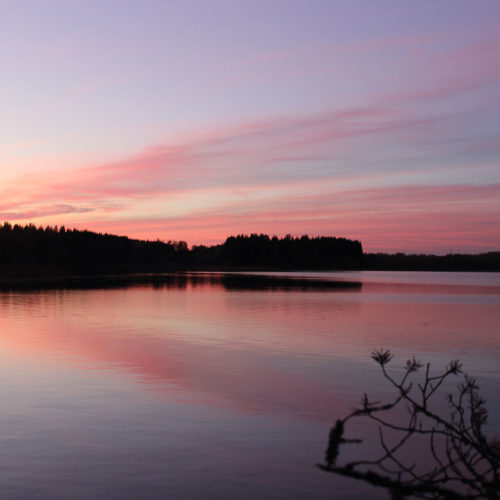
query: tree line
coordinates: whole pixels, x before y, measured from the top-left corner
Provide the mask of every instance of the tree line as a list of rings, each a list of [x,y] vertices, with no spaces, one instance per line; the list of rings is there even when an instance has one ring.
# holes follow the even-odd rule
[[[14,272],[24,271],[99,272],[141,269],[147,270],[180,263],[188,251],[186,242],[171,242],[134,240],[127,237],[93,232],[85,230],[67,229],[63,226],[59,227],[36,227],[33,223],[23,226],[6,223],[0,226],[0,266],[5,275],[10,270]]]
[[[306,235],[299,237],[286,236],[280,239],[276,236],[270,237],[264,234],[229,236],[223,244],[211,246],[194,246],[190,253],[190,264],[206,267],[220,266],[237,267],[251,267],[256,268],[263,267],[277,269],[359,269],[362,263],[363,253],[361,242],[344,238],[328,237],[310,237]]]
[[[185,241],[149,241],[133,239],[126,237],[55,226],[15,225],[5,222],[0,228],[0,270],[4,275],[26,272],[85,272],[89,273],[145,271],[161,271],[173,269],[241,268],[306,269],[344,269],[359,268],[363,255],[361,243],[343,238],[325,237],[293,237],[288,235],[283,238],[261,234],[230,236],[221,244],[210,246],[194,246],[190,249]]]
[[[15,225],[5,222],[0,228],[0,272],[3,276],[35,273],[97,273],[166,271],[176,269],[221,269],[232,270],[245,269],[308,270],[363,269],[367,270],[500,271],[500,252],[492,252],[475,255],[463,254],[452,254],[441,256],[374,253],[364,253],[360,241],[336,237],[285,236],[281,238],[260,234],[230,236],[223,243],[210,246],[198,245],[191,248],[183,241],[148,241],[113,235],[55,226]]]
[[[489,252],[478,254],[451,254],[444,255],[412,254],[408,255],[403,253],[390,254],[384,253],[365,253],[363,257],[363,269],[368,270],[389,270],[422,271],[500,271],[500,252]]]

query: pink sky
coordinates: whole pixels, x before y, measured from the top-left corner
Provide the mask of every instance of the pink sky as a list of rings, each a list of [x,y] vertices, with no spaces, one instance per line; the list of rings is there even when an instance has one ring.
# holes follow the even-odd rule
[[[190,244],[222,242],[230,234],[248,233],[330,235],[360,239],[365,251],[446,252],[480,252],[500,249],[500,59],[500,6],[494,2],[442,1],[406,5],[389,0],[380,2],[316,1],[237,2],[214,1],[209,10],[204,2],[190,1],[179,3],[61,2],[9,4],[0,23],[0,85],[4,131],[0,138],[0,216],[5,222],[74,227],[150,239],[185,240]]]

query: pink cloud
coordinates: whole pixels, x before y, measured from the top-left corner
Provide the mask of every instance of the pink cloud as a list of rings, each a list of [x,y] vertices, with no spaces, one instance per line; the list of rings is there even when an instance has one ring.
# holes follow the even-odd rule
[[[81,213],[86,213],[94,211],[94,208],[76,207],[64,204],[57,204],[53,205],[36,207],[36,209],[21,211],[4,211],[0,212],[0,218],[6,220],[22,220],[43,217],[57,215]]]
[[[242,206],[237,204],[225,206],[219,210],[200,212],[180,217],[161,217],[136,220],[130,219],[112,222],[98,221],[94,224],[99,229],[131,234],[137,237],[151,237],[161,234],[167,239],[181,238],[195,244],[222,241],[230,234],[260,232],[282,236],[286,234],[334,235],[360,239],[364,244],[366,251],[449,252],[484,251],[498,249],[500,242],[497,229],[500,224],[497,202],[500,197],[500,184],[489,186],[403,186],[391,188],[339,191],[327,196],[311,197],[303,196],[290,199],[274,199],[267,203],[255,202]]]
[[[481,155],[489,154],[497,162],[499,138],[470,129],[472,108],[488,111],[484,102],[451,111],[437,110],[435,104],[499,82],[500,66],[496,59],[497,38],[486,41],[446,51],[426,66],[433,78],[426,78],[427,85],[419,88],[418,81],[406,90],[375,96],[371,104],[293,117],[270,117],[230,127],[207,129],[178,142],[151,146],[134,155],[113,161],[76,168],[56,169],[21,177],[14,186],[3,187],[0,217],[16,220],[40,218],[98,229],[148,238],[185,239],[191,243],[223,240],[228,234],[247,232],[331,234],[360,238],[368,249],[443,250],[451,245],[458,249],[491,249],[500,247],[500,240],[491,229],[500,222],[496,207],[500,201],[499,177],[481,176]],[[449,182],[457,163],[464,162],[479,175],[469,173],[468,177],[482,184]],[[186,205],[191,204],[178,215],[170,216],[161,208],[167,201],[174,203],[180,199]],[[150,202],[157,207],[132,215],[136,206]],[[201,209],[195,202],[204,195],[214,199]],[[406,184],[396,186],[397,175],[407,174]],[[330,194],[325,194],[326,185],[333,186]],[[302,185],[304,195],[295,194]],[[260,191],[267,193],[262,199],[257,195]],[[217,201],[217,195],[231,199]]]
[[[318,194],[317,189],[323,184],[321,177],[304,189],[304,196],[292,196],[279,194],[285,181],[290,187],[303,181],[273,170],[266,172],[266,168],[276,162],[279,150],[274,143],[284,137],[288,156],[283,158],[282,164],[322,161],[323,156],[309,157],[301,153],[306,142],[299,137],[297,148],[289,137],[298,131],[298,136],[310,134],[312,142],[324,142],[326,134],[316,139],[313,132],[322,132],[344,119],[351,126],[351,118],[380,116],[371,109],[364,112],[357,110],[340,114],[333,113],[296,120],[264,121],[243,126],[226,135],[222,134],[174,147],[160,146],[149,148],[139,155],[113,163],[81,169],[68,173],[62,172],[57,182],[49,175],[31,195],[26,197],[26,203],[42,203],[38,208],[9,210],[9,202],[3,204],[3,219],[27,219],[67,214],[88,214],[78,226],[146,238],[184,239],[191,243],[222,241],[227,235],[242,232],[265,232],[273,234],[331,234],[357,238],[363,241],[367,250],[443,250],[451,245],[456,249],[494,248],[499,246],[499,239],[488,229],[492,224],[500,222],[494,206],[500,198],[500,184],[424,186],[406,185],[392,187],[345,189],[340,185],[329,194]],[[121,197],[129,200],[180,193],[196,195],[215,189],[244,190],[240,201],[226,202],[215,208],[174,217],[156,215],[133,217],[119,214],[123,204],[116,201]],[[244,199],[251,185],[257,191],[276,185],[276,194],[266,201]],[[239,160],[243,163],[261,162],[266,166],[256,165],[259,175],[224,164],[224,160]],[[390,120],[376,128],[371,123],[361,132],[377,135],[380,128],[389,127],[393,130],[414,124],[402,121],[397,125]],[[207,161],[215,161],[215,166],[208,172],[204,172]],[[365,183],[379,174],[358,177]],[[62,201],[51,205],[43,204],[48,198]],[[114,212],[113,220],[101,214]],[[343,140],[342,134],[337,134],[339,142]],[[16,196],[23,196],[20,188]]]
[[[76,169],[47,172],[42,176],[19,180],[30,189],[35,181],[41,188],[31,192],[28,196],[33,200],[49,199],[62,201],[101,199],[105,197],[138,197],[218,186],[241,186],[246,187],[263,183],[279,183],[295,177],[321,178],[338,175],[338,167],[325,172],[318,164],[338,154],[352,156],[352,140],[361,141],[365,138],[382,142],[392,142],[391,135],[405,131],[421,135],[421,129],[438,122],[440,118],[414,118],[395,113],[392,109],[360,108],[338,112],[324,113],[298,118],[275,119],[251,123],[176,145],[160,145],[148,148],[136,155],[116,162]],[[277,163],[283,163],[285,168],[278,169],[272,166]],[[300,166],[294,166],[293,162],[299,162]]]

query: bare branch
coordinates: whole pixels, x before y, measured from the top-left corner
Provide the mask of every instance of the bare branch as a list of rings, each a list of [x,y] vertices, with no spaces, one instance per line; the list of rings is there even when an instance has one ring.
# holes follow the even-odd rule
[[[387,488],[392,498],[467,499],[500,499],[500,440],[496,438],[488,440],[482,430],[488,416],[486,401],[479,393],[479,388],[475,380],[462,372],[462,364],[457,360],[452,360],[441,374],[431,375],[431,366],[427,364],[421,382],[415,386],[417,398],[413,397],[414,385],[408,380],[425,365],[413,357],[406,362],[404,374],[399,383],[387,372],[387,366],[394,356],[389,350],[382,349],[372,352],[372,358],[381,368],[383,375],[396,390],[397,394],[391,402],[371,401],[364,393],[360,407],[335,424],[331,431],[324,464],[318,465],[322,470],[363,480],[373,485]],[[377,458],[338,464],[342,444],[361,443],[361,439],[348,439],[344,437],[346,423],[354,418],[364,418],[377,425],[381,452]],[[464,375],[455,395],[450,394],[446,397],[451,413],[446,417],[430,408],[431,399],[449,376]],[[408,452],[415,446],[419,449],[428,449],[429,458],[407,465]],[[406,408],[407,421],[402,423],[400,409]]]

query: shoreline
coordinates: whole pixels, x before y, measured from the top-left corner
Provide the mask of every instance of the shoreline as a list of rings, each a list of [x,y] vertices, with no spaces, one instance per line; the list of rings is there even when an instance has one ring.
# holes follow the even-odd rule
[[[227,268],[193,268],[160,270],[154,271],[149,270],[141,271],[136,270],[115,272],[85,273],[40,273],[9,275],[0,275],[0,290],[5,291],[11,290],[64,289],[81,289],[125,287],[139,285],[168,286],[180,288],[185,287],[188,282],[196,284],[215,282],[220,283],[229,288],[298,288],[349,288],[361,286],[360,282],[355,281],[317,280],[302,277],[284,276],[270,276],[265,273],[278,272],[294,273],[309,272],[360,272],[364,271],[387,272],[465,272],[495,273],[499,271],[413,269],[296,269],[258,268]]]

